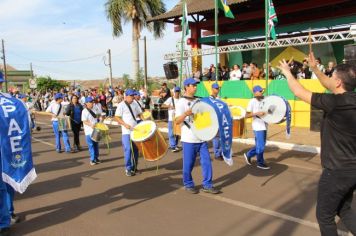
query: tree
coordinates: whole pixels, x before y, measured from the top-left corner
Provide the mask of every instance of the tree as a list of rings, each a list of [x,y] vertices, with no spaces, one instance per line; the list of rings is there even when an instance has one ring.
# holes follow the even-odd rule
[[[132,64],[133,68],[132,75],[132,79],[137,79],[139,74],[139,44],[140,34],[143,28],[147,28],[151,32],[153,32],[155,38],[163,37],[163,32],[165,28],[165,24],[161,21],[150,23],[147,22],[148,18],[156,16],[166,12],[165,5],[162,0],[107,0],[105,6],[106,10],[107,18],[111,21],[113,29],[113,35],[118,37],[123,33],[122,24],[122,19],[124,23],[132,21]]]
[[[37,80],[37,91],[45,91],[49,89],[59,91],[61,88],[66,87],[70,84],[69,83],[65,81],[62,81],[54,80],[49,76],[45,77],[38,77]]]

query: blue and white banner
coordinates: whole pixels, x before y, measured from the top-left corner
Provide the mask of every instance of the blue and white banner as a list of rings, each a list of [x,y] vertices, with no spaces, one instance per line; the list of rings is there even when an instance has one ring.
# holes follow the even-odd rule
[[[31,143],[31,135],[29,117],[28,111],[25,105],[22,101],[7,94],[0,93],[0,158],[1,172],[3,181],[12,186],[14,190],[22,194],[33,180],[37,177],[36,172],[33,166]]]
[[[232,122],[233,122],[231,114],[228,105],[224,102],[219,99],[215,99],[210,97],[205,97],[207,98],[202,98],[201,101],[205,102],[212,106],[215,110],[217,114],[219,126],[219,131],[220,141],[222,149],[222,153],[224,160],[229,166],[233,165],[232,152]]]
[[[291,107],[289,103],[286,99],[282,97],[284,101],[286,104],[287,109],[286,110],[286,136],[289,140],[290,137],[290,133],[291,121]]]

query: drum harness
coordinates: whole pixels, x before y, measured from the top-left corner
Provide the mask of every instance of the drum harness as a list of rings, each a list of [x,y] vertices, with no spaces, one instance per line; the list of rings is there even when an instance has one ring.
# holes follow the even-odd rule
[[[191,108],[192,107],[197,103],[201,101],[200,100],[196,98],[199,98],[194,96],[194,97],[183,96],[183,98],[184,98],[191,101],[192,100],[197,99],[191,106],[191,102],[188,102],[188,106]],[[191,128],[190,124],[186,121],[185,120],[183,121],[184,125],[186,125],[190,130]],[[191,122],[191,119],[189,115],[188,120],[189,118],[189,122]]]

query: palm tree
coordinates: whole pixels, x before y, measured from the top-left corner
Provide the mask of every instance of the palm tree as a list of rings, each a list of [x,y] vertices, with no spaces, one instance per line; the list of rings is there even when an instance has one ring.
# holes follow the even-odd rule
[[[155,38],[162,37],[165,26],[164,22],[156,22],[149,23],[147,22],[148,18],[156,16],[166,12],[165,4],[160,0],[107,0],[105,6],[106,10],[107,18],[111,21],[113,29],[113,35],[117,37],[123,33],[122,26],[122,19],[124,23],[132,21],[132,63],[133,67],[132,78],[138,78],[139,68],[139,44],[140,34],[143,28],[147,28],[151,32],[153,32]]]

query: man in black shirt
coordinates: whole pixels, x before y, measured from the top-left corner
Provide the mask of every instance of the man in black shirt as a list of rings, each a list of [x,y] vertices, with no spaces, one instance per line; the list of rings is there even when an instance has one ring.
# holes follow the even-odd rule
[[[323,168],[318,187],[317,207],[316,214],[322,236],[337,235],[337,227],[335,221],[335,216],[338,215],[346,227],[356,236],[356,212],[351,208],[353,197],[353,193],[356,188],[356,94],[354,91],[356,87],[356,70],[355,66],[345,64],[337,66],[331,78],[328,77],[318,69],[315,58],[312,51],[309,56],[309,65],[320,81],[322,85],[333,93],[329,94],[312,93],[299,84],[290,71],[288,64],[283,59],[279,67],[287,78],[288,84],[292,92],[302,100],[324,111],[324,115],[321,130],[321,163]]]
[[[169,88],[168,88],[166,83],[163,83],[161,87],[160,96],[162,99],[164,103],[169,97],[171,97],[171,93]]]

